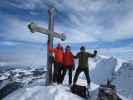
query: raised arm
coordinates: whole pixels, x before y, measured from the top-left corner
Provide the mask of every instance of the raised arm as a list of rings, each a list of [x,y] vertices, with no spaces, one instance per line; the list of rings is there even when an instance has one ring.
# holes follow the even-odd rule
[[[76,59],[79,58],[79,53],[77,53],[76,56],[73,56],[75,60]]]
[[[74,57],[73,53],[71,51],[71,55],[73,59],[72,60],[74,66],[75,66]]]
[[[56,50],[56,49],[51,47],[50,45],[50,41],[48,39],[48,51],[51,52],[55,52]]]
[[[96,51],[95,49],[93,54],[89,53],[88,52],[88,57],[95,57],[97,54],[97,49]]]

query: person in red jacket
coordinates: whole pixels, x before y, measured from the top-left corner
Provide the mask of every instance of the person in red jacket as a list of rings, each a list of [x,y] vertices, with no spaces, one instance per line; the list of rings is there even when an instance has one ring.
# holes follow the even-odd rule
[[[53,82],[55,82],[59,83],[61,76],[60,70],[63,66],[63,53],[64,53],[60,44],[58,44],[56,48],[52,48],[50,47],[50,43],[48,40],[48,51],[54,53],[55,57],[54,71],[53,74]]]
[[[71,51],[71,48],[68,44],[65,49],[64,55],[63,59],[64,57],[63,62],[63,68],[62,81],[62,83],[66,74],[66,71],[69,71],[69,85],[71,85],[72,81],[72,70],[73,72],[75,65],[74,67],[75,63],[74,65],[74,60],[73,55]]]

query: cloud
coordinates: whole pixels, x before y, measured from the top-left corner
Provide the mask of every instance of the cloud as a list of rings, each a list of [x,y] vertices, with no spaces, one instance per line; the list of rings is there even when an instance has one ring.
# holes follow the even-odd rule
[[[46,8],[44,4],[43,5],[43,0],[21,0],[23,1],[17,0],[13,0],[15,1],[8,1],[8,4],[14,7],[21,9],[29,10],[33,10],[39,7],[40,8]]]
[[[107,2],[106,2],[103,0],[101,1],[99,1],[91,3],[91,8],[86,9],[86,13],[82,12],[81,11],[79,15],[78,12],[74,13],[73,15],[69,15],[70,20],[74,25],[75,23],[75,29],[79,30],[86,33],[86,34],[90,34],[88,36],[95,38],[96,40],[108,42],[109,41],[114,41],[124,39],[128,39],[126,38],[132,37],[133,33],[132,30],[131,26],[132,28],[132,12],[131,7],[133,10],[132,4],[131,6],[130,2],[124,3],[126,2],[119,3],[111,1]],[[90,9],[94,7],[94,10]],[[83,6],[81,7],[85,7],[87,6]],[[128,3],[129,5],[127,7]],[[126,12],[125,13],[125,14],[122,13]],[[95,6],[96,4],[97,6]],[[129,8],[130,6],[130,10]],[[98,10],[97,8],[98,7]],[[131,16],[128,16],[129,15]]]
[[[0,62],[6,62],[14,64],[30,65],[44,65],[46,64],[47,54],[46,45],[42,44],[29,43],[25,42],[11,41],[4,40],[6,41],[0,41],[0,45],[1,49],[0,52]]]
[[[4,38],[11,40],[9,39],[13,40],[22,41],[33,42],[37,42],[42,43],[47,41],[47,36],[44,35],[40,33],[36,33],[32,34],[29,30],[27,26],[30,22],[31,21],[26,21],[18,19],[19,18],[13,18],[11,17],[6,20],[7,27],[4,27],[4,30],[3,37],[6,37]],[[46,25],[47,24],[38,21],[38,24],[42,25],[42,23],[45,28]]]
[[[38,23],[38,25],[48,28],[48,24],[47,11],[49,7],[55,7],[57,10],[55,17],[55,31],[60,33],[64,33],[67,37],[66,41],[62,42],[65,44],[72,44],[75,50],[79,49],[79,45],[86,43],[86,47],[90,48],[91,46],[100,48],[99,51],[100,54],[110,56],[115,56],[126,59],[133,59],[132,54],[133,56],[133,46],[124,43],[120,41],[122,40],[126,42],[129,38],[133,38],[133,12],[132,14],[133,8],[133,0],[3,0],[0,5],[0,11],[1,15],[0,17],[1,21],[0,28],[0,38],[4,38],[7,40],[25,41],[25,43],[18,46],[15,42],[8,41],[0,42],[2,43],[9,46],[9,47],[17,45],[17,50],[12,50],[14,51],[11,55],[10,52],[6,54],[0,54],[1,58],[9,59],[12,60],[25,63],[41,63],[46,64],[42,61],[46,60],[46,52],[45,53],[41,51],[40,47],[29,44],[27,46],[28,42],[37,43],[43,43],[47,41],[47,36],[42,34],[38,33],[31,34],[27,27],[27,25],[30,21],[34,21]],[[54,43],[60,42],[60,39],[55,39]],[[2,51],[8,50],[7,48],[3,49],[2,47]],[[117,49],[116,46],[120,46]],[[131,39],[130,44],[131,44],[132,40]],[[90,44],[93,42],[95,44]],[[114,44],[118,42],[117,45]],[[44,50],[46,51],[46,46]],[[110,47],[109,48],[104,47]],[[42,47],[43,49],[43,44]]]
[[[107,0],[94,0],[96,1],[88,0],[82,0],[64,1],[60,3],[59,4],[55,3],[55,8],[56,6],[59,11],[65,11],[61,5],[64,5],[65,3],[65,9],[68,10],[66,13],[68,17],[67,19],[67,23],[69,22],[69,26],[67,25],[69,30],[77,32],[73,36],[73,38],[74,36],[73,40],[81,40],[81,42],[83,42],[80,37],[81,35],[81,37],[85,37],[84,41],[86,41],[87,37],[89,38],[88,41],[90,40],[103,41],[107,42],[111,42],[124,39],[127,39],[133,36],[132,28],[132,13],[133,5],[132,1],[128,0],[130,1],[123,0],[121,1],[117,0],[115,1],[111,0],[105,1]],[[79,37],[75,37],[75,36],[79,36]],[[78,38],[76,39],[74,39],[74,38]],[[71,31],[70,33],[72,33]],[[64,19],[65,21],[65,18]]]
[[[117,22],[116,27],[116,31],[119,37],[116,38],[120,38],[122,37],[123,38],[129,38],[133,37],[133,27],[132,29],[133,23],[133,13],[129,13],[123,21],[119,22],[119,25]],[[120,36],[121,36],[121,37],[120,37]]]
[[[58,30],[56,31],[67,33],[68,42],[85,42],[100,41],[104,41],[106,42],[111,41],[115,41],[123,39],[127,39],[133,36],[132,23],[133,23],[132,16],[133,3],[132,0],[104,0],[53,0],[25,0],[21,1],[19,0],[15,0],[13,1],[8,1],[9,4],[13,7],[15,7],[21,9],[25,9],[30,12],[32,16],[36,15],[42,12],[39,12],[39,9],[44,10],[46,11],[48,8],[53,6],[57,9],[56,22],[55,31]],[[28,23],[26,22],[12,19],[16,22],[13,22],[9,21],[10,26],[12,26],[11,31],[12,32],[14,31],[18,33],[21,31],[26,35],[18,34],[21,36],[15,35],[12,35],[17,38],[17,36],[20,37],[17,39],[20,39],[25,38],[27,40],[43,41],[41,37],[41,36],[36,35],[31,38],[28,33],[27,29],[23,27]],[[43,23],[44,26],[46,26],[46,23]],[[19,27],[18,30],[14,28]],[[38,15],[38,19],[39,17],[41,15]]]
[[[93,42],[97,40],[90,35],[91,34],[86,34],[85,32],[78,30],[74,29],[70,29],[70,30],[66,27],[58,25],[58,26],[55,27],[55,31],[59,33],[64,33],[66,37],[66,40],[64,41],[62,41],[64,43],[76,43],[89,42]],[[55,39],[55,43],[59,42],[62,42],[59,40],[60,39]]]
[[[122,47],[116,48],[118,47],[114,48],[111,48],[107,49],[109,48],[104,48],[98,49],[99,53],[99,54],[107,56],[112,56],[125,60],[133,60],[133,55],[132,57],[133,53],[133,44],[129,44],[131,45],[127,45],[126,47]]]

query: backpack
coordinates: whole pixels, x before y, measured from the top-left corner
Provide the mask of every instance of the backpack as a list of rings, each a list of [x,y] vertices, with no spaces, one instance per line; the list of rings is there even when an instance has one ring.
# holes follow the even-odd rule
[[[71,87],[71,92],[81,97],[88,98],[89,96],[89,92],[87,87],[86,86],[74,85]]]

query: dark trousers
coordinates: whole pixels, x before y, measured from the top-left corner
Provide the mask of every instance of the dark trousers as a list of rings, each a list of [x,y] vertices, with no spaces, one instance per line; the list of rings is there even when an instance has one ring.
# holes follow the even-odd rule
[[[59,83],[61,76],[61,75],[60,71],[63,66],[61,63],[54,63],[54,67],[53,78],[53,82],[55,82]]]
[[[63,65],[62,63],[60,67],[59,65],[58,77],[57,78],[57,82],[58,84],[62,84],[62,79],[63,69]]]
[[[71,85],[72,81],[72,70],[73,66],[65,66],[67,67],[64,66],[63,68],[62,81],[63,82],[65,76],[67,71],[69,72],[69,85]]]
[[[85,69],[78,67],[76,70],[75,76],[74,77],[73,84],[75,84],[77,80],[80,73],[83,72],[84,72],[85,75],[87,80],[88,86],[90,86],[90,77],[88,68]]]

